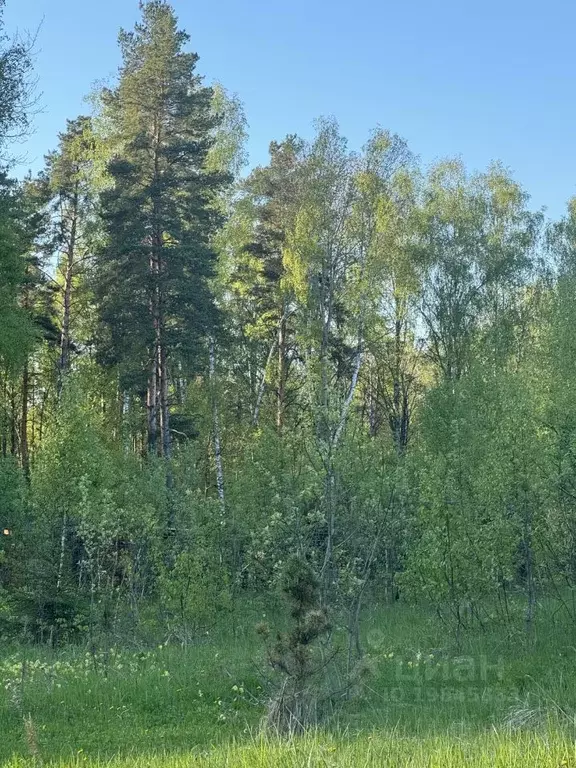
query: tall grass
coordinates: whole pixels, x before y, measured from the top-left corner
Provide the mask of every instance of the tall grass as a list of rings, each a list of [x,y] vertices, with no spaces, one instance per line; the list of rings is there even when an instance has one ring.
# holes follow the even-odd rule
[[[82,752],[50,762],[49,766],[66,768],[311,768],[316,766],[326,768],[488,768],[565,768],[576,766],[576,750],[573,742],[558,731],[545,732],[540,734],[521,734],[493,731],[488,733],[471,737],[438,736],[421,739],[400,736],[393,733],[374,733],[353,739],[340,739],[320,734],[307,738],[281,742],[261,739],[250,744],[235,744],[213,749],[205,753],[189,751],[130,754],[108,759],[89,758]],[[25,763],[22,759],[14,758],[5,764],[9,768],[22,768]]]
[[[260,739],[258,734],[267,693],[263,676],[264,658],[254,631],[252,614],[234,635],[225,628],[193,646],[183,648],[162,644],[140,649],[123,642],[95,652],[77,646],[54,651],[34,646],[6,649],[0,656],[0,764],[146,766],[370,766],[374,765],[407,766],[576,766],[573,742],[576,734],[576,644],[572,627],[554,623],[544,614],[531,640],[500,630],[470,636],[462,647],[455,649],[445,631],[423,612],[401,606],[376,610],[364,621],[364,645],[372,672],[353,698],[343,700],[333,716],[314,737],[282,743]]]

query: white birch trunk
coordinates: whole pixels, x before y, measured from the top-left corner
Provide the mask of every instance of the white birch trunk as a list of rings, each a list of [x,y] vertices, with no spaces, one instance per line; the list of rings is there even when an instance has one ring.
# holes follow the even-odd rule
[[[221,435],[218,405],[215,387],[216,371],[216,360],[215,343],[213,338],[210,339],[209,360],[209,377],[211,386],[212,394],[213,435],[216,472],[216,481],[218,497],[220,502],[222,513],[224,513],[225,507],[225,495],[224,478],[221,445]]]

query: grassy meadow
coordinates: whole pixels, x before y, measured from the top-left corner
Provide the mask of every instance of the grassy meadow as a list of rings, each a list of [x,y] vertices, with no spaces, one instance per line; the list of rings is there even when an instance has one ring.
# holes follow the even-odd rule
[[[359,688],[343,700],[318,731],[300,739],[280,740],[260,733],[266,698],[265,655],[253,626],[262,613],[251,606],[235,631],[224,626],[187,648],[168,643],[110,643],[97,649],[77,646],[51,650],[36,646],[4,647],[0,664],[2,695],[0,706],[0,762],[9,766],[36,764],[58,765],[155,766],[410,766],[576,766],[576,650],[573,630],[543,609],[531,640],[498,630],[464,637],[459,649],[435,618],[407,606],[383,607],[365,618],[363,627],[366,673]]]

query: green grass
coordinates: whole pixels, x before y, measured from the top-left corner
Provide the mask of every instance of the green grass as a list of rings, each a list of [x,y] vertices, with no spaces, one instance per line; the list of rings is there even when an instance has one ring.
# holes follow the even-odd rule
[[[253,628],[256,618],[251,611],[235,636],[224,630],[187,649],[164,645],[146,649],[114,647],[93,655],[82,646],[53,651],[35,646],[6,649],[0,656],[0,764],[14,766],[39,760],[56,765],[163,766],[415,766],[576,766],[576,641],[573,628],[557,622],[551,613],[542,613],[533,638],[529,642],[520,634],[512,639],[502,630],[467,636],[458,651],[438,622],[414,609],[398,606],[376,610],[364,620],[364,645],[369,655],[369,673],[362,688],[348,701],[343,701],[335,714],[314,737],[283,743],[261,741],[258,734],[265,696],[262,686],[263,653]]]
[[[431,737],[420,739],[392,734],[373,733],[353,739],[338,739],[321,734],[306,738],[280,742],[259,739],[249,744],[234,744],[213,749],[208,752],[176,751],[120,755],[110,760],[88,757],[82,752],[50,762],[50,766],[125,768],[287,768],[372,768],[462,768],[574,768],[576,764],[576,750],[573,742],[557,730],[549,733],[533,734],[486,733],[482,735],[454,737]],[[21,768],[28,762],[16,757],[4,764],[10,768]]]

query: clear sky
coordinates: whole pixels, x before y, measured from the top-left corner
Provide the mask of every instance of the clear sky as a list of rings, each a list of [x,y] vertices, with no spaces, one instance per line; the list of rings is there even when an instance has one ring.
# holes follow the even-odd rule
[[[268,142],[293,132],[310,137],[315,116],[335,115],[353,148],[361,147],[370,129],[379,124],[403,136],[425,163],[447,156],[460,155],[471,169],[482,169],[493,159],[502,160],[531,195],[533,207],[547,206],[550,216],[561,216],[567,199],[576,193],[576,59],[575,53],[576,2],[571,0],[295,0],[173,0],[181,24],[192,36],[191,46],[201,55],[199,69],[209,81],[217,80],[243,100],[250,125],[250,164],[265,162]],[[8,29],[35,30],[40,24],[37,63],[43,110],[36,118],[36,131],[26,146],[26,167],[38,170],[45,152],[54,147],[65,120],[88,110],[82,99],[96,81],[113,77],[119,62],[116,40],[119,26],[131,27],[138,16],[138,0],[7,0],[5,19]]]

